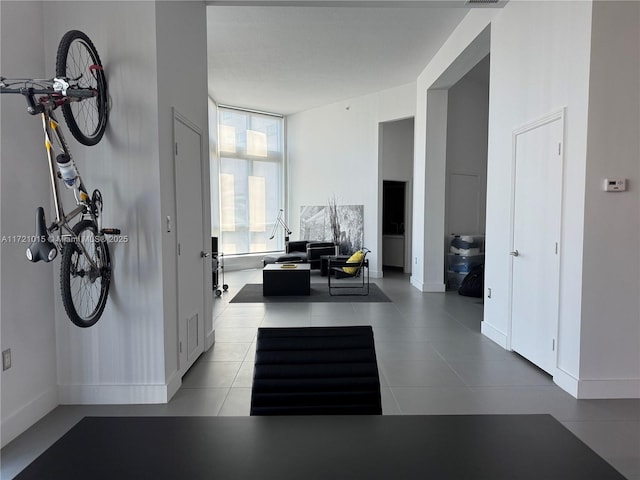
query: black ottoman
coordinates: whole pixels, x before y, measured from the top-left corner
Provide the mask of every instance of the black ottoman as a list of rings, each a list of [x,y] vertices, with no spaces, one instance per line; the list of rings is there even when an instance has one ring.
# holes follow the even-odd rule
[[[291,415],[382,414],[380,386],[372,328],[368,326],[347,326],[339,327],[259,328],[258,330],[250,415]]]

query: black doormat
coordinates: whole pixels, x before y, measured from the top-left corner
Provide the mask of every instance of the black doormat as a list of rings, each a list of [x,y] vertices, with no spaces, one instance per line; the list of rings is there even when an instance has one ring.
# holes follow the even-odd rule
[[[263,284],[246,284],[229,303],[304,303],[313,302],[317,303],[334,302],[392,302],[380,289],[376,284],[372,283],[370,285],[369,295],[364,296],[358,295],[345,295],[333,296],[329,295],[328,285],[320,283],[311,283],[310,292],[310,296],[263,296]],[[360,293],[360,289],[344,289],[339,293]]]
[[[550,415],[449,415],[441,416],[320,415],[312,416],[196,417],[85,417],[18,475],[15,479],[80,480],[178,479],[291,480],[361,479],[516,480],[532,479],[541,480],[624,480],[623,476]]]

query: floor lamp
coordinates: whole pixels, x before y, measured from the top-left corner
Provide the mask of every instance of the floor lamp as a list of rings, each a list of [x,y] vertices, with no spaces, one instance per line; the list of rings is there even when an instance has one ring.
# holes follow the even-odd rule
[[[289,236],[292,232],[284,221],[282,217],[283,215],[283,209],[280,209],[279,212],[276,222],[275,222],[271,236],[269,238],[270,240],[274,238],[277,230],[278,226],[281,226],[285,231],[285,243],[289,243]]]

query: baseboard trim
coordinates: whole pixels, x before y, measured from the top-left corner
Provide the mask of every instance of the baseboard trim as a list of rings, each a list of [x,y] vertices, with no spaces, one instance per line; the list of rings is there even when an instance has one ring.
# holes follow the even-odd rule
[[[640,399],[640,379],[591,379],[589,380],[579,380],[578,385],[578,394],[577,398],[582,399]]]
[[[58,399],[56,387],[52,387],[5,418],[2,419],[1,428],[1,446],[2,448],[33,425],[58,406]]]
[[[411,285],[420,291],[423,291],[424,285],[421,280],[416,277],[412,275],[410,278],[410,281]]]
[[[167,403],[171,389],[175,388],[175,380],[172,379],[171,384],[137,385],[60,385],[58,388],[58,395],[60,404],[149,404],[160,404]]]
[[[497,329],[490,324],[485,321],[481,322],[481,333],[494,342],[503,348],[507,350],[507,335],[503,332]]]
[[[575,398],[578,398],[579,382],[577,378],[565,371],[557,367],[553,375],[553,380],[555,384]]]
[[[206,336],[204,348],[206,352],[207,351],[215,344],[215,330],[211,330]]]
[[[561,388],[573,396],[578,399],[636,399],[640,398],[640,379],[579,379],[559,368],[554,372],[553,381]]]
[[[167,386],[167,397],[166,402],[169,402],[173,396],[177,393],[182,384],[182,378],[178,371],[175,371],[171,376],[168,381]]]

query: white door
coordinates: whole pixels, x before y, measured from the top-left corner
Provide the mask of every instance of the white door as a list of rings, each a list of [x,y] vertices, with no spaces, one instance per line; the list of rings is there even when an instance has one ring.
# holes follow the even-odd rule
[[[204,222],[202,198],[202,133],[186,119],[174,112],[174,155],[176,198],[177,264],[178,343],[179,361],[179,371],[184,374],[204,350],[204,316],[206,267],[211,261],[202,257],[201,253],[210,249],[204,245]]]
[[[561,217],[562,181],[563,114],[561,112],[546,119],[514,132],[515,157],[513,228],[512,261],[511,348],[547,372],[552,373],[556,365],[556,340],[558,320],[560,239]]]

